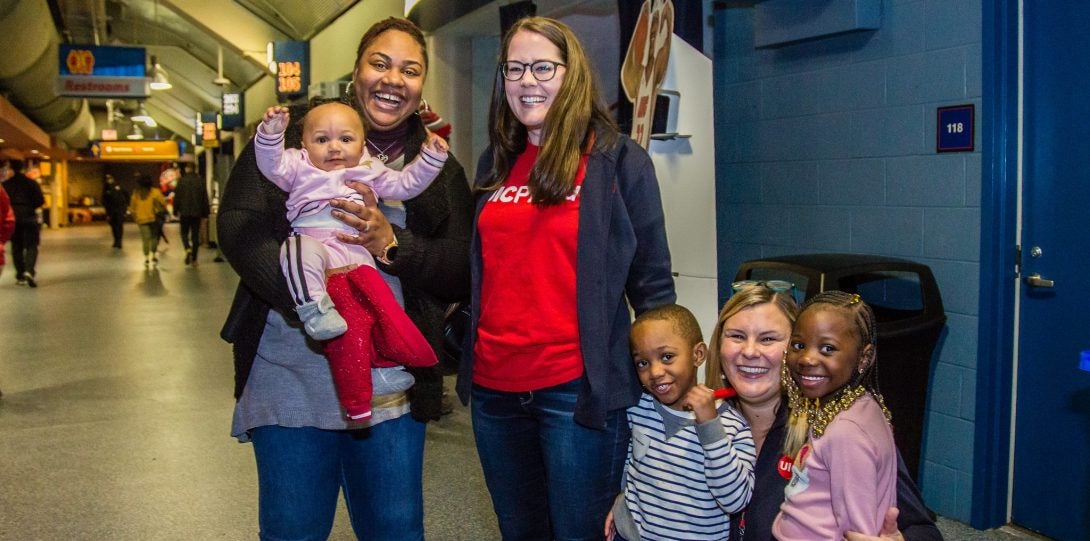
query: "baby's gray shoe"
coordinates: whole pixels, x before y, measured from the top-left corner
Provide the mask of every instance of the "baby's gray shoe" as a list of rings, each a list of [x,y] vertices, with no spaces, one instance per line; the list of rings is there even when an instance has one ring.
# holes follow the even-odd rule
[[[327,340],[338,337],[347,331],[347,323],[336,310],[331,299],[326,295],[316,301],[312,301],[296,307],[297,313],[304,323],[304,327],[308,335],[317,340]]]
[[[400,367],[387,367],[383,368],[371,368],[373,395],[376,396],[406,391],[416,382],[413,376]]]

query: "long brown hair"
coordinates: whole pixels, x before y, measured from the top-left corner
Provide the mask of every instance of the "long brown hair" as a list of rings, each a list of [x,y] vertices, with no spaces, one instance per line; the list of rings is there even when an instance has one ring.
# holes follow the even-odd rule
[[[568,26],[556,20],[543,17],[529,17],[517,21],[504,36],[496,69],[489,118],[493,165],[492,170],[479,187],[484,190],[495,190],[502,186],[519,154],[525,150],[528,136],[526,128],[514,115],[507,102],[502,66],[513,36],[520,31],[533,32],[546,38],[560,50],[562,62],[566,65],[562,83],[546,116],[542,132],[540,152],[531,170],[528,184],[533,202],[538,205],[550,205],[562,202],[572,192],[582,153],[591,151],[591,146],[607,148],[615,144],[619,136],[617,125],[602,103],[597,83],[582,45]]]

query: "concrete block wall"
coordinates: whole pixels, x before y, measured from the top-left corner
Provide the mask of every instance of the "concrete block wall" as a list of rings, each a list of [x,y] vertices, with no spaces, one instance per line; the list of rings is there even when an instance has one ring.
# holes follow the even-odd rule
[[[948,320],[937,350],[928,402],[922,482],[926,503],[942,515],[968,522],[971,504],[980,234],[981,1],[977,0],[883,0],[880,29],[836,36],[774,49],[756,50],[753,8],[718,7],[714,13],[714,112],[716,128],[716,187],[720,298],[724,299],[737,268],[745,260],[779,255],[821,252],[850,252],[901,257],[930,265],[939,283]],[[936,154],[936,107],[970,103],[976,105],[976,152]]]

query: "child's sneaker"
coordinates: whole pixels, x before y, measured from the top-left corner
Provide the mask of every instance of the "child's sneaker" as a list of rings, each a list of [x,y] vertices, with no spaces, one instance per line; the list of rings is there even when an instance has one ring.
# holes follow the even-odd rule
[[[415,383],[415,378],[401,367],[371,368],[372,384],[372,395],[377,396],[406,391]]]
[[[347,323],[340,314],[336,311],[332,301],[327,294],[318,300],[301,305],[296,308],[297,313],[304,323],[304,327],[308,335],[317,340],[328,340],[344,334],[347,330]]]

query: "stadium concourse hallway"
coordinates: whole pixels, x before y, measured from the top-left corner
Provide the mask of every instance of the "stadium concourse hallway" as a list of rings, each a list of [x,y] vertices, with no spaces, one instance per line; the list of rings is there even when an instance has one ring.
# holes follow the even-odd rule
[[[112,250],[109,226],[95,224],[43,231],[37,290],[17,285],[9,256],[0,282],[0,488],[0,540],[234,540],[257,539],[256,474],[251,447],[230,437],[233,375],[230,347],[217,336],[238,280],[228,264],[213,262],[216,250],[202,249],[198,268],[186,267],[177,224],[166,225],[169,244],[161,243],[158,270],[144,270],[137,227],[127,223],[123,250]],[[425,462],[425,509],[428,540],[483,540],[499,538],[474,448],[468,411],[455,401],[455,412],[428,426]],[[331,539],[354,539],[344,509],[340,509]]]
[[[24,541],[66,539],[124,541],[257,539],[256,476],[251,448],[228,436],[233,404],[231,348],[217,336],[238,280],[227,263],[213,263],[217,251],[205,249],[198,268],[186,267],[176,224],[168,224],[157,270],[144,269],[136,226],[127,223],[123,251],[112,250],[109,228],[102,223],[43,231],[37,290],[16,285],[10,259],[0,279],[0,503],[0,540]],[[425,461],[426,535],[430,541],[484,541],[500,539],[473,443],[468,411],[455,401],[454,412],[428,427]],[[997,531],[978,532],[962,524],[940,518],[940,528],[947,540],[1008,540],[1029,537]],[[339,509],[331,540],[354,540],[345,511]]]

